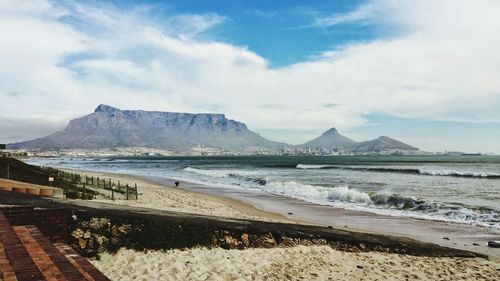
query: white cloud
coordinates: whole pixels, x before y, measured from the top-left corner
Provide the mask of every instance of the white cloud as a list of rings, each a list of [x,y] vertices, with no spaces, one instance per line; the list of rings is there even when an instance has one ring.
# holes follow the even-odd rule
[[[373,1],[346,15],[336,15],[325,25],[351,21],[368,20],[381,28],[398,29],[399,35],[366,43],[348,45],[334,52],[327,52],[317,59],[280,68],[270,68],[265,59],[244,47],[200,38],[200,34],[222,23],[226,18],[218,15],[173,15],[159,23],[149,19],[147,6],[125,11],[109,6],[95,6],[71,3],[59,7],[56,1],[0,1],[0,118],[43,116],[47,118],[70,118],[88,113],[99,103],[107,103],[121,108],[200,112],[224,112],[231,118],[247,122],[251,128],[294,130],[317,130],[332,127],[347,128],[364,124],[364,114],[381,113],[413,118],[473,121],[500,121],[500,56],[497,51],[500,47],[500,1]]]

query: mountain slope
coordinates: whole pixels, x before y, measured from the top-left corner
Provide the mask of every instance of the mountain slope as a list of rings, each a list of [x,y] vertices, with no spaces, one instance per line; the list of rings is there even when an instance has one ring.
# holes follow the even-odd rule
[[[355,141],[340,134],[335,128],[331,128],[325,132],[320,136],[297,147],[306,148],[320,149],[322,148],[327,149],[340,148],[344,148],[351,147],[357,143]]]
[[[257,149],[267,149],[276,150],[287,145],[282,143],[271,141],[250,130],[243,123],[228,119],[222,114],[199,114],[145,111],[139,110],[122,110],[106,105],[99,105],[93,113],[81,118],[71,120],[65,129],[52,135],[45,137],[8,146],[14,148],[37,149],[72,149],[76,148],[89,149],[142,146],[159,148],[177,151],[187,150],[197,145],[219,148],[234,151],[249,151]]]
[[[358,152],[374,152],[388,150],[420,150],[417,148],[409,145],[397,140],[390,138],[386,136],[382,136],[373,140],[356,143],[353,147],[353,151]]]

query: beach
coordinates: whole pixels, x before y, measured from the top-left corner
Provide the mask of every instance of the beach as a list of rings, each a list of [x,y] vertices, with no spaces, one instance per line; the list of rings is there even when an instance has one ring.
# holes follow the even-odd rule
[[[378,280],[382,279],[393,280],[495,280],[500,271],[500,263],[495,259],[491,261],[478,258],[442,258],[374,252],[346,252],[333,249],[327,245],[300,245],[291,247],[279,247],[267,249],[253,248],[242,250],[226,250],[219,248],[196,248],[161,251],[136,251],[122,248],[116,254],[108,253],[101,254],[99,259],[91,259],[92,263],[113,280]],[[156,181],[134,176],[95,172],[80,171],[89,176],[108,178],[132,185],[138,183],[139,200],[115,200],[99,199],[94,201],[110,204],[139,207],[220,217],[294,223],[299,222],[279,214],[260,210],[249,204],[230,198],[190,191],[183,188],[205,188],[199,185],[181,182],[180,188],[171,187]]]
[[[418,257],[408,255],[388,254],[375,252],[359,253],[344,252],[334,250],[328,246],[298,246],[290,248],[232,250],[198,248],[182,250],[135,252],[131,250],[123,249],[119,250],[117,254],[103,254],[100,260],[92,260],[93,264],[113,280],[299,280],[495,280],[499,277],[500,264],[481,259],[440,258]]]
[[[231,198],[215,196],[193,192],[183,188],[188,185],[194,187],[195,185],[181,181],[180,187],[174,187],[174,179],[168,181],[169,185],[159,183],[155,181],[135,176],[120,174],[93,172],[64,169],[67,171],[79,173],[91,177],[105,179],[110,179],[114,183],[120,181],[122,184],[137,185],[139,195],[137,200],[125,200],[123,196],[116,200],[102,199],[95,199],[93,201],[126,206],[130,206],[147,208],[177,212],[242,219],[258,220],[280,222],[294,222],[294,220],[288,219],[281,215],[274,213],[265,211],[258,209],[253,206]]]

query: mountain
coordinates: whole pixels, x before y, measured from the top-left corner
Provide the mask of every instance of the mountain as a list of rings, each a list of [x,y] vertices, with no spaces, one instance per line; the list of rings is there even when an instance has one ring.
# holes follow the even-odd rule
[[[9,149],[49,150],[70,149],[95,149],[129,147],[143,147],[156,148],[180,152],[189,150],[195,147],[221,148],[227,151],[240,152],[253,152],[257,150],[276,152],[283,148],[314,149],[341,149],[345,151],[358,153],[386,151],[391,150],[418,150],[417,148],[384,136],[371,141],[357,142],[340,134],[335,128],[331,128],[320,136],[301,145],[293,146],[283,143],[271,141],[248,129],[244,123],[228,119],[222,114],[199,114],[133,110],[123,110],[107,105],[99,105],[94,112],[86,116],[71,120],[65,129],[48,136],[24,142],[8,145]]]
[[[335,128],[331,128],[325,132],[320,136],[297,147],[304,148],[308,148],[319,149],[323,148],[325,149],[342,148],[346,148],[351,147],[357,143],[353,140],[340,134]]]
[[[151,147],[177,151],[184,151],[196,146],[203,146],[223,149],[233,151],[252,151],[257,149],[277,150],[287,145],[282,143],[271,141],[248,129],[246,125],[240,122],[228,119],[222,114],[201,114],[160,112],[137,110],[122,110],[106,105],[99,105],[95,110],[95,112],[83,117],[71,120],[65,129],[48,136],[24,142],[8,145],[13,149],[41,149],[45,150],[54,149],[93,149],[123,147]]]
[[[392,150],[413,150],[415,151],[420,149],[409,145],[397,140],[391,138],[386,136],[382,136],[373,140],[361,142],[357,143],[352,147],[354,152],[374,152]]]
[[[344,150],[344,151],[357,153],[376,152],[395,150],[417,151],[419,149],[394,139],[384,136],[369,141],[357,142],[340,134],[335,128],[331,128],[318,137],[308,142],[295,147],[303,149],[309,148],[314,149],[326,149],[330,150],[335,148]]]

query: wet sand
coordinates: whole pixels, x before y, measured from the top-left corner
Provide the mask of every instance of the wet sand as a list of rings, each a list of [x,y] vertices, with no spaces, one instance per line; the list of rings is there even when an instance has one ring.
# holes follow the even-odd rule
[[[180,189],[173,187],[176,180],[158,177],[144,177],[125,175],[119,175],[111,173],[83,172],[90,175],[108,177],[126,182],[139,184],[139,193],[143,194],[138,201],[117,200],[111,203],[125,205],[201,214],[235,218],[250,219],[281,222],[295,222],[305,224],[312,224],[342,228],[368,233],[375,233],[412,238],[420,241],[433,243],[443,246],[471,251],[487,255],[492,259],[500,261],[500,249],[486,246],[489,240],[500,240],[500,235],[495,235],[481,229],[465,225],[404,217],[387,216],[366,212],[350,210],[318,205],[303,201],[256,191],[221,188],[181,181]]]
[[[464,249],[490,255],[490,261],[479,258],[442,258],[373,252],[360,253],[339,251],[327,246],[297,246],[285,248],[233,250],[198,248],[179,250],[140,252],[121,248],[116,254],[104,253],[100,259],[91,262],[113,280],[383,280],[494,280],[500,271],[500,254],[498,249],[487,248],[484,244],[491,236],[463,226],[408,218],[390,217],[311,204],[301,201],[259,192],[218,188],[183,182],[180,189],[172,187],[175,180],[162,178],[146,178],[117,174],[84,172],[95,176],[108,177],[131,184],[137,182],[139,190],[139,200],[98,200],[103,203],[234,218],[270,221],[319,224],[370,233],[386,234],[407,237],[451,247]],[[442,240],[446,236],[451,240]],[[472,243],[481,243],[474,247]]]
[[[269,212],[280,214],[290,219],[326,226],[331,226],[337,228],[345,228],[362,232],[383,234],[406,237],[443,246],[471,251],[487,255],[496,260],[500,260],[500,249],[486,246],[489,240],[500,240],[500,235],[495,235],[483,230],[466,225],[404,217],[387,216],[366,212],[350,210],[318,205],[303,201],[261,192],[220,188],[215,188],[194,184],[186,184],[184,188],[195,192],[237,199]],[[157,182],[163,180],[156,177]]]

